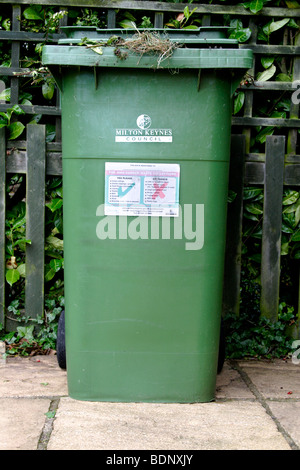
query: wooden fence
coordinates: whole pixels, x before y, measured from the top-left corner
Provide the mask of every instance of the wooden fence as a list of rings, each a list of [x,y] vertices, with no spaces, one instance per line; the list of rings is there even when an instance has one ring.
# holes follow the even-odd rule
[[[241,86],[246,96],[243,116],[234,116],[232,120],[233,129],[230,180],[230,187],[237,195],[233,203],[229,204],[227,245],[224,288],[224,311],[239,312],[242,234],[243,186],[256,185],[264,186],[264,207],[261,272],[261,313],[275,322],[278,312],[280,269],[280,249],[282,214],[282,195],[284,186],[300,187],[300,157],[298,153],[299,105],[291,102],[289,118],[266,118],[253,116],[253,103],[258,92],[272,90],[278,93],[294,91],[293,82],[268,81]],[[26,173],[26,235],[31,241],[26,250],[25,312],[28,317],[35,318],[44,312],[44,263],[45,175],[61,175],[60,110],[58,106],[20,105],[27,114],[40,114],[56,117],[56,142],[45,143],[45,125],[27,125],[27,141],[6,141],[4,128],[0,129],[0,322],[5,324],[5,178],[7,173]],[[267,19],[286,17],[287,9],[277,8],[263,8],[258,15],[252,14],[242,6],[206,5],[192,3],[190,7],[197,8],[197,13],[202,14],[202,25],[208,25],[217,17],[224,14],[242,16],[253,32],[249,42],[239,46],[253,49],[255,56],[254,66],[250,74],[254,75],[256,64],[262,55],[279,55],[293,58],[293,81],[300,80],[299,33],[292,44],[268,45],[259,43],[257,21],[263,17]],[[6,1],[0,0],[0,14],[1,4],[12,5],[12,26],[10,31],[0,30],[0,41],[11,41],[11,67],[0,67],[0,76],[9,77],[11,85],[11,102],[0,104],[0,111],[5,111],[19,102],[19,77],[15,75],[26,70],[20,66],[20,49],[23,42],[41,42],[43,34],[21,31],[20,20],[24,6],[30,5],[24,0]],[[99,9],[107,12],[107,25],[110,29],[116,25],[117,10],[129,10],[143,12],[148,16],[152,16],[154,27],[163,27],[165,14],[182,12],[186,4],[145,1],[116,1],[112,2],[92,0],[63,0],[50,2],[65,10],[71,6]],[[249,152],[252,129],[257,126],[275,126],[285,130],[284,135],[267,136],[264,153],[254,154]],[[289,17],[296,19],[300,18],[300,9],[289,9]],[[45,0],[32,0],[30,4],[49,5]],[[12,329],[16,326],[6,321],[6,329]],[[61,35],[56,33],[50,40],[55,42]],[[299,336],[299,321],[294,333]],[[60,23],[67,24],[67,15]],[[300,308],[298,304],[298,318],[300,315]]]

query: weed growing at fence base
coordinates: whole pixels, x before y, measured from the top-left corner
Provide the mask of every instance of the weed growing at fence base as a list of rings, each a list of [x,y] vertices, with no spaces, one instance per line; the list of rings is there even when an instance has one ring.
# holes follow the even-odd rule
[[[253,307],[252,312],[250,309],[242,311],[238,317],[236,314],[227,314],[224,318],[224,327],[226,338],[226,358],[244,358],[248,357],[265,358],[269,359],[274,358],[289,358],[294,350],[292,345],[294,340],[288,336],[288,330],[295,322],[295,315],[294,308],[287,306],[283,301],[279,306],[278,321],[272,322],[266,318],[260,318],[256,302],[248,305]]]
[[[30,319],[24,315],[24,310],[20,309],[20,304],[19,300],[14,300],[7,309],[7,318],[13,318],[17,325],[14,331],[0,335],[0,340],[5,341],[6,345],[6,356],[13,356],[17,355],[22,356],[46,355],[54,352],[56,348],[57,330],[58,320],[64,306],[64,297],[60,296],[56,299],[46,299],[45,304],[45,311],[44,318]]]

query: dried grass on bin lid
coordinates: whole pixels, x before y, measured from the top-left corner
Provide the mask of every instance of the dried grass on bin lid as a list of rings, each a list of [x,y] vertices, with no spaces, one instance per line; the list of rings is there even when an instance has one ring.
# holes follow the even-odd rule
[[[106,43],[87,38],[83,38],[79,44],[79,46],[85,46],[88,48],[101,55],[103,54],[102,46],[110,46],[114,47],[114,54],[120,59],[125,61],[128,56],[128,52],[124,52],[124,49],[140,56],[140,60],[144,54],[152,54],[158,56],[157,63],[157,67],[159,67],[161,62],[169,57],[173,54],[174,50],[181,46],[177,43],[173,42],[166,36],[162,37],[159,33],[146,30],[141,32],[138,29],[137,32],[132,38],[126,39],[116,36],[112,36]]]
[[[177,49],[179,45],[171,41],[166,37],[161,37],[158,33],[149,31],[145,31],[141,32],[138,31],[131,39],[125,40],[124,41],[121,37],[118,42],[118,46],[124,47],[130,51],[134,53],[138,54],[142,56],[145,54],[158,54],[158,67],[161,61],[166,59],[172,55],[175,49]]]

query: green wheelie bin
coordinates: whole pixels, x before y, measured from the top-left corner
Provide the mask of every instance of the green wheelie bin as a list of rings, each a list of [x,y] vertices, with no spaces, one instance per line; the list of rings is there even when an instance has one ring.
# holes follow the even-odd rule
[[[65,27],[65,37],[56,45],[46,45],[43,50],[43,63],[50,68],[61,91],[64,211],[65,289],[65,344],[69,395],[75,399],[96,401],[151,402],[207,402],[214,399],[218,360],[222,296],[232,105],[232,95],[246,71],[252,66],[252,50],[239,49],[237,42],[226,38],[226,28],[204,27],[197,30],[150,30],[146,31],[102,30],[96,28]]]

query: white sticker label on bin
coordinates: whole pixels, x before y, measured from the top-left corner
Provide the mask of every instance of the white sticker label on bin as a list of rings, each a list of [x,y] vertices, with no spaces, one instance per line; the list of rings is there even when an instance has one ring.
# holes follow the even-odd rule
[[[179,217],[179,188],[180,164],[162,164],[140,163],[116,162],[105,162],[105,204],[104,211],[105,215],[159,216]]]
[[[115,142],[130,143],[171,143],[173,138],[172,135],[172,129],[164,128],[152,128],[152,120],[150,116],[145,114],[142,114],[137,117],[136,122],[137,128],[120,128],[116,129]]]

